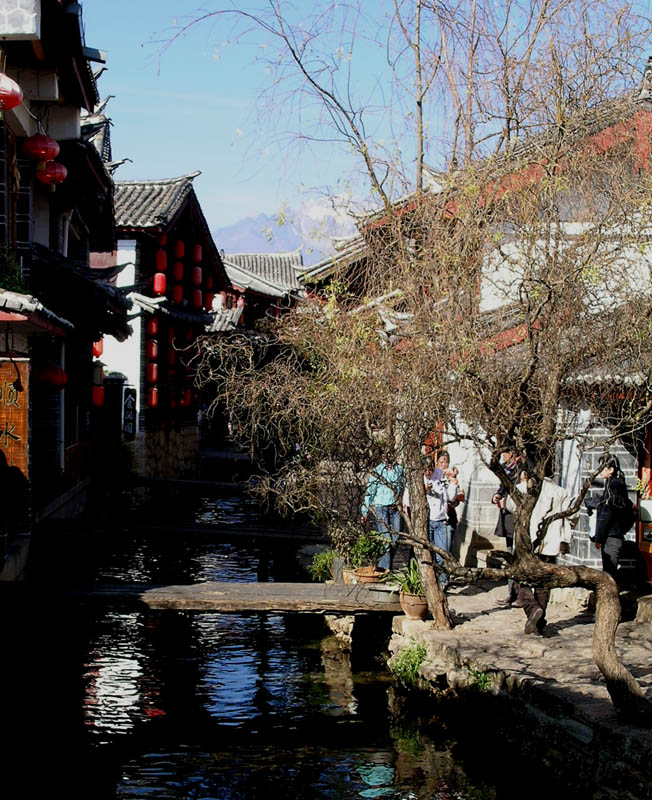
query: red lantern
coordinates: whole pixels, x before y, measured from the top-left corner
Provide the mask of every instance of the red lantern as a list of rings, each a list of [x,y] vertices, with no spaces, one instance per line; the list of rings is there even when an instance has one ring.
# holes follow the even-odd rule
[[[31,373],[31,381],[38,384],[50,387],[57,390],[62,389],[66,386],[68,381],[67,374],[60,365],[52,361],[46,361],[32,368]]]
[[[63,182],[67,176],[67,168],[62,164],[55,161],[46,161],[43,166],[41,161],[37,166],[35,176],[41,182],[49,186],[51,191],[55,190],[57,184]]]
[[[168,352],[168,363],[171,367],[175,364],[176,360],[176,351],[171,347]]]
[[[18,84],[4,73],[0,73],[0,111],[9,110],[19,106],[23,99],[23,94],[22,90]]]
[[[158,380],[158,364],[151,362],[146,365],[146,380],[148,384],[156,384]]]
[[[92,385],[92,404],[97,407],[103,406],[104,402],[104,385]]]
[[[193,252],[192,254],[193,260],[196,264],[200,264],[202,259],[202,247],[198,244],[193,245]]]
[[[23,150],[26,156],[34,160],[41,162],[47,162],[56,158],[60,151],[59,144],[52,138],[44,134],[39,133],[27,138],[23,144]],[[39,167],[44,168],[45,164]]]
[[[192,393],[191,389],[188,388],[184,390],[183,398],[184,396],[185,404],[186,406],[190,406],[192,401]]]
[[[204,299],[204,308],[208,311],[212,311],[213,303],[215,295],[210,292],[206,292]]]
[[[194,307],[201,308],[203,304],[203,295],[201,289],[195,289],[192,296],[193,302]]]
[[[167,243],[167,234],[165,233],[160,233],[158,239],[159,246],[162,247]]]
[[[206,288],[211,289],[214,287],[214,283],[213,278],[210,274],[206,278],[205,285],[206,283]]]
[[[201,287],[202,281],[202,268],[199,266],[195,266],[192,271],[192,282],[195,287]]]
[[[171,325],[168,329],[168,343],[172,344],[175,338],[175,328]]]
[[[98,358],[102,355],[103,351],[103,339],[101,338],[93,343],[92,350],[93,357]]]
[[[183,262],[177,260],[173,265],[172,273],[175,281],[183,281],[184,267]]]
[[[158,358],[158,343],[156,339],[147,339],[145,349],[147,359],[154,361]]]
[[[147,407],[152,408],[157,407],[158,403],[158,389],[155,387],[151,387],[147,390],[146,399],[146,403]]]
[[[185,332],[185,339],[187,344],[188,344],[192,341],[193,337],[193,331],[191,327],[188,327]]]
[[[176,375],[176,374],[174,369],[169,369],[168,372],[168,381],[169,383],[173,383],[175,379]]]
[[[175,253],[178,260],[184,258],[185,248],[183,240],[177,240],[175,247]]]
[[[158,318],[154,317],[148,317],[146,324],[146,333],[151,336],[157,335],[159,329]]]
[[[180,304],[183,299],[183,288],[182,284],[175,284],[172,289],[172,298],[174,303]]]
[[[161,272],[154,273],[153,284],[153,291],[155,295],[161,295],[165,294],[166,288],[166,278],[165,273]]]
[[[167,252],[163,249],[157,249],[155,256],[155,267],[157,272],[165,272],[167,268]]]

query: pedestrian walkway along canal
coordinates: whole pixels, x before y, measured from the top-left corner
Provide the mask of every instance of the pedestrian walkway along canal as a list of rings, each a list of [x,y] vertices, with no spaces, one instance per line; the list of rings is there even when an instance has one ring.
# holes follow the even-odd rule
[[[414,717],[400,701],[380,657],[384,646],[384,632],[372,625],[350,653],[341,652],[318,615],[264,614],[237,615],[143,610],[129,611],[81,601],[61,589],[87,582],[102,583],[287,580],[296,572],[296,544],[264,544],[265,550],[252,541],[230,542],[199,534],[195,537],[117,532],[109,537],[84,533],[39,543],[28,583],[3,594],[3,730],[10,735],[3,755],[3,799],[42,797],[196,799],[389,797],[418,799],[497,800],[510,794],[460,742],[454,743],[444,722],[431,720],[426,732],[417,730]]]

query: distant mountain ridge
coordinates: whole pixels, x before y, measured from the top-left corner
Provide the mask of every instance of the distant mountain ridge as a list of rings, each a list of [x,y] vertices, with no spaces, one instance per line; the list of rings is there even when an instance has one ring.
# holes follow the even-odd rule
[[[256,216],[245,218],[229,226],[213,229],[212,234],[218,249],[227,253],[257,253],[290,252],[301,248],[304,265],[313,265],[333,253],[332,238],[343,238],[355,234],[354,221],[343,212],[335,210],[324,202],[302,206],[299,211],[285,209],[274,215],[261,213]]]

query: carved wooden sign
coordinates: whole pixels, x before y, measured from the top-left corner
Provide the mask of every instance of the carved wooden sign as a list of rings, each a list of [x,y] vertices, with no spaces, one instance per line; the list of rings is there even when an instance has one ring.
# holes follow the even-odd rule
[[[29,462],[28,441],[29,373],[27,361],[12,361],[0,359],[0,449],[4,452],[9,466],[16,466],[28,477]]]

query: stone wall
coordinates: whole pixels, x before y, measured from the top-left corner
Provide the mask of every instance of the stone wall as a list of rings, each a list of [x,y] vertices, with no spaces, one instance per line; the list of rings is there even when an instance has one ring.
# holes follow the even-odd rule
[[[188,479],[198,477],[200,465],[199,429],[196,424],[183,426],[179,429],[150,431],[138,435],[136,442],[136,470],[145,477],[152,478],[175,479]]]

